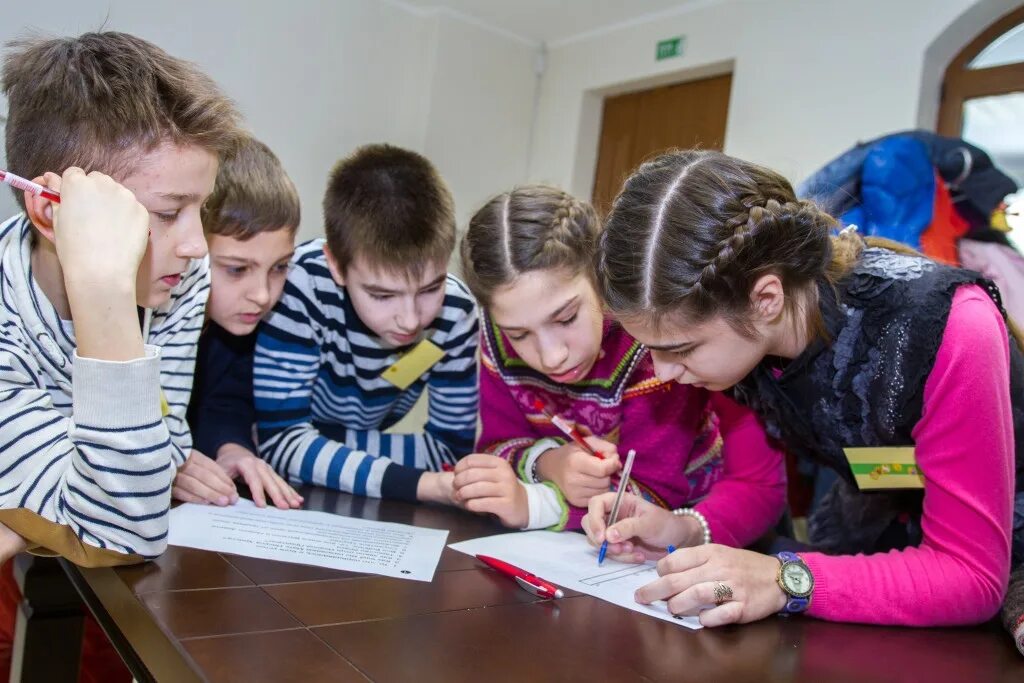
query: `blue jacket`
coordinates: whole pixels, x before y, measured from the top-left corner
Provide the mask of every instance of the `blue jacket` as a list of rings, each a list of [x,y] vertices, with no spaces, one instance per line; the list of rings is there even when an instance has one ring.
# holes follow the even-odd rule
[[[838,216],[843,223],[857,225],[862,235],[887,238],[921,249],[920,236],[932,221],[935,192],[935,172],[923,144],[909,136],[894,136],[880,141],[868,150],[860,169],[860,204]]]
[[[934,197],[934,178],[936,170],[949,187],[957,211],[971,226],[971,237],[975,239],[994,239],[1005,243],[1005,235],[989,236],[989,217],[1006,195],[1016,191],[1015,182],[998,169],[984,151],[960,139],[941,136],[926,131],[912,130],[888,135],[857,145],[830,162],[803,182],[797,189],[798,196],[815,200],[827,211],[851,223],[857,223],[868,234],[880,235],[918,246],[920,232],[930,223]],[[862,210],[847,215],[858,207]]]

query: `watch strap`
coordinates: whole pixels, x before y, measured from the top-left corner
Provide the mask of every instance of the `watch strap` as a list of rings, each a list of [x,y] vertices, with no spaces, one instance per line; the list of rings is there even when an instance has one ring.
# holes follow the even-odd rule
[[[800,564],[809,574],[810,570],[800,557],[795,553],[787,551],[776,553],[776,557],[780,562],[777,578],[777,582],[780,588],[786,595],[786,603],[780,614],[798,614],[807,610],[810,604],[810,596],[799,596],[795,595],[787,588],[783,579],[783,570],[787,564]]]

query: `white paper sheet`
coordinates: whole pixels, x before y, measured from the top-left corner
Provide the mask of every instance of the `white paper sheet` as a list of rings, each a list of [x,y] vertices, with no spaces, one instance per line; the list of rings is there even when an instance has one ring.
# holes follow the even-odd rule
[[[180,505],[170,512],[168,544],[253,557],[431,582],[447,538],[448,531],[346,517],[324,512],[256,507],[251,501],[243,499],[232,507],[191,504]]]
[[[664,602],[647,605],[638,604],[633,597],[636,589],[658,578],[654,564],[625,564],[607,558],[600,568],[597,563],[597,549],[590,546],[585,537],[579,534],[544,531],[530,531],[479,538],[449,545],[454,550],[472,555],[488,555],[512,564],[554,584],[596,597],[631,610],[695,629],[703,628],[696,617],[673,617]]]

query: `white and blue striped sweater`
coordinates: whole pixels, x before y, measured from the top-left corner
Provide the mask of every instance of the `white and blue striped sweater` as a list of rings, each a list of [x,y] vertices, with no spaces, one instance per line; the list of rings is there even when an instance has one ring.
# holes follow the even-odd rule
[[[361,495],[415,500],[416,485],[423,470],[437,470],[472,450],[476,427],[478,326],[476,305],[465,286],[456,277],[448,275],[442,311],[424,333],[445,352],[443,358],[403,392],[380,377],[398,359],[400,350],[385,347],[355,314],[344,288],[332,280],[323,251],[323,240],[314,240],[299,247],[280,302],[262,325],[256,346],[254,366],[254,393],[261,456],[292,482],[310,483]],[[409,412],[425,388],[428,392],[429,417],[423,434],[386,434],[382,433]]]
[[[21,214],[0,225],[0,520],[35,545],[85,565],[116,564],[136,555],[153,558],[165,549],[171,481],[192,447],[185,415],[191,389],[195,353],[209,290],[208,265],[194,261],[166,305],[146,313],[146,357],[123,363],[77,357],[73,323],[62,321],[33,278],[31,262],[32,224]],[[171,410],[163,417],[160,399],[161,386]]]

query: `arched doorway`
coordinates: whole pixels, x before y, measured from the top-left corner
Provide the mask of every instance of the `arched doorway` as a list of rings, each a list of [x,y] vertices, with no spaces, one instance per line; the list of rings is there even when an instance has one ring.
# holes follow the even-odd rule
[[[1024,5],[1000,18],[979,34],[954,57],[945,71],[937,127],[939,134],[964,138],[989,152],[997,166],[1016,180],[1019,186],[1024,186]]]

